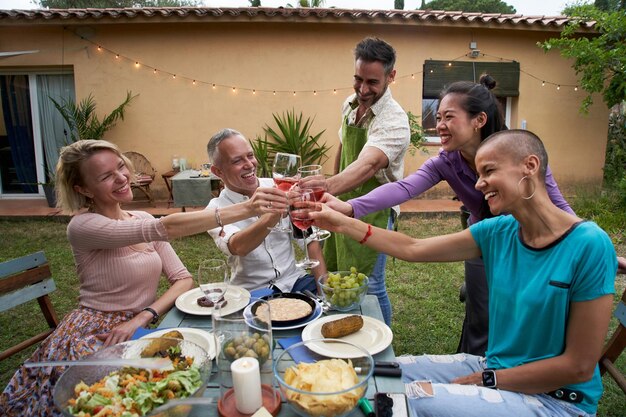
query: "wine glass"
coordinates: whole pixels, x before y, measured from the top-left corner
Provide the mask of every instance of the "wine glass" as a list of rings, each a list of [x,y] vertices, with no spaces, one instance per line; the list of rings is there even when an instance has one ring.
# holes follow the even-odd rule
[[[224,298],[229,286],[228,268],[224,260],[218,259],[208,259],[201,262],[198,269],[197,278],[199,286],[204,294],[206,299],[212,303],[209,307],[215,306],[224,302]]]
[[[307,243],[307,229],[311,226],[313,221],[308,215],[309,212],[315,210],[315,192],[311,189],[292,190],[289,195],[290,199],[290,215],[291,223],[303,232],[305,259],[297,262],[295,266],[307,269],[309,268],[313,268],[319,265],[319,261],[309,258]]]
[[[301,165],[301,159],[299,155],[278,152],[275,156],[273,164],[272,173],[274,182],[279,189],[285,192],[289,191],[293,185],[298,182],[298,169]],[[277,225],[269,229],[276,232],[282,232],[291,233],[290,225],[283,226],[280,221]]]
[[[300,179],[313,176],[322,176],[322,165],[306,165],[299,168],[298,171],[300,175]],[[320,182],[316,181],[313,185],[305,187],[312,189],[315,196],[315,201],[320,201],[323,195],[326,191],[326,184],[324,180],[320,179]],[[326,230],[320,229],[316,226],[312,226],[313,233],[308,238],[319,241],[323,241],[331,236],[330,232]],[[301,188],[304,186],[300,183]]]

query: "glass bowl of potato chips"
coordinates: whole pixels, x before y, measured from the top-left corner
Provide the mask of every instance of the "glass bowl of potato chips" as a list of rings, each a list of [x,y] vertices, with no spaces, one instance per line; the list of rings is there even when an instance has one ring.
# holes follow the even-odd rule
[[[306,417],[341,417],[350,414],[367,391],[368,385],[374,369],[374,361],[372,357],[365,349],[352,343],[338,339],[311,339],[290,346],[282,352],[274,362],[274,374],[282,395],[285,400],[297,414]],[[351,352],[350,357],[337,357],[323,355],[315,352],[326,352],[328,344],[332,344],[332,350]]]

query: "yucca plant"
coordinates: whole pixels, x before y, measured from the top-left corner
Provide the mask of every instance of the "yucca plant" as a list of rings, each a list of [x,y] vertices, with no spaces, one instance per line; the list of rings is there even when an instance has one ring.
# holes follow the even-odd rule
[[[104,116],[101,122],[96,114],[96,102],[91,93],[77,104],[73,99],[62,99],[60,103],[51,97],[49,97],[68,125],[70,129],[71,143],[81,139],[102,139],[105,133],[114,126],[119,119],[123,120],[125,109],[137,95],[133,96],[131,91],[128,91],[126,98],[122,103],[109,114]]]
[[[257,135],[254,141],[250,140],[250,144],[253,150],[256,159],[258,163],[257,171],[257,175],[262,178],[272,178],[272,172],[271,157],[269,149],[269,145],[266,137],[262,138],[258,135]]]
[[[303,119],[303,114],[296,115],[295,110],[293,109],[281,115],[272,114],[277,127],[277,131],[267,125],[264,128],[265,135],[273,141],[266,141],[269,152],[267,156],[273,158],[274,153],[281,152],[290,153],[300,155],[302,160],[302,165],[321,164],[328,158],[326,155],[330,148],[325,143],[320,143],[320,139],[325,130],[313,135],[309,133],[313,122],[310,118]]]

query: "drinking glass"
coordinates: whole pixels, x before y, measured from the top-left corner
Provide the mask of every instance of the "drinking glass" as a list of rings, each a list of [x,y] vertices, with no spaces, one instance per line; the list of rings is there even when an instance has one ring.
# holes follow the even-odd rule
[[[305,259],[297,262],[296,266],[307,269],[309,268],[313,268],[319,265],[319,261],[309,258],[307,243],[307,230],[312,224],[312,220],[308,215],[309,212],[315,210],[315,192],[311,189],[301,189],[291,191],[289,195],[290,201],[290,215],[291,223],[303,232]]]
[[[212,316],[213,333],[216,343],[216,362],[219,374],[217,379],[220,389],[220,398],[218,404],[219,415],[225,416],[242,415],[244,412],[236,412],[244,406],[259,405],[258,400],[260,395],[263,406],[271,412],[277,412],[281,402],[280,393],[273,388],[273,353],[274,341],[272,337],[272,329],[269,303],[265,300],[257,298],[251,298],[247,307],[233,312],[228,306],[218,305],[214,310]],[[232,363],[243,357],[258,362],[259,381],[254,375],[246,380],[238,377],[236,369],[231,368]],[[243,401],[248,404],[240,404],[242,389],[244,393]]]
[[[320,176],[320,181],[315,183],[313,186],[305,186],[313,190],[315,197],[315,201],[320,201],[323,195],[326,191],[326,184],[324,180],[322,180],[322,165],[306,165],[299,168],[298,171],[300,175],[300,179],[313,176]],[[330,237],[331,233],[326,230],[320,229],[316,226],[312,226],[313,233],[308,237],[313,240],[322,241]]]
[[[299,155],[284,153],[277,153],[274,159],[272,171],[273,179],[277,187],[281,190],[285,192],[289,191],[293,185],[297,183],[299,178],[298,173],[298,169],[301,165],[301,159]],[[280,221],[279,224],[269,229],[275,232],[280,232],[291,233],[291,229],[289,224],[283,226]]]
[[[199,286],[205,295],[206,298],[216,306],[220,304],[224,301],[224,297],[228,289],[229,283],[228,268],[224,260],[218,259],[208,259],[201,262],[198,269],[197,278]]]

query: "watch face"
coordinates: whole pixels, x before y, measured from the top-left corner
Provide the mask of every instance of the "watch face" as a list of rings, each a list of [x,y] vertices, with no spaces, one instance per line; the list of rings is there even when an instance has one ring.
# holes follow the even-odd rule
[[[489,370],[485,370],[482,374],[483,386],[488,387],[495,387],[496,385],[496,378],[495,371],[490,369]]]

